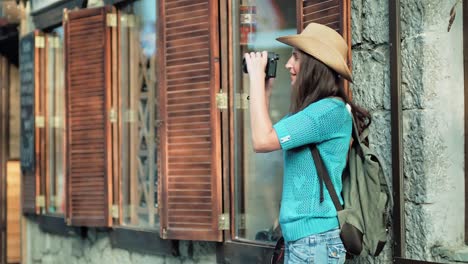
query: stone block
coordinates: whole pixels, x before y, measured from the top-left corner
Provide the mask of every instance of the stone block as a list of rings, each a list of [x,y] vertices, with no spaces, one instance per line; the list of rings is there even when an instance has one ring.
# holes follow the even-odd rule
[[[113,249],[110,247],[106,247],[102,252],[101,258],[99,262],[98,260],[93,258],[93,263],[99,264],[102,263],[107,263],[112,264],[110,263],[128,264],[132,264],[132,261],[131,261],[129,252],[125,250],[121,249]]]
[[[198,242],[194,243],[194,251],[193,258],[196,263],[216,263],[216,243],[210,242]]]
[[[351,24],[352,42],[351,40],[352,45],[356,45],[361,43],[362,41],[362,24],[361,20],[362,10],[362,0],[354,0],[352,1],[351,2]]]
[[[450,10],[455,2],[455,1],[425,0],[401,0],[401,35],[403,39],[415,37],[432,31],[441,32],[447,32],[448,24],[450,17]],[[457,19],[461,19],[461,12],[459,12]]]
[[[391,163],[392,165],[391,148],[391,115],[389,111],[377,111],[372,114],[372,121],[370,127],[369,143],[379,157],[382,164],[383,170],[386,176],[389,180],[391,185],[392,170]]]
[[[353,100],[359,105],[370,111],[381,109],[383,109],[384,103],[384,92],[387,82],[385,72],[388,69],[384,66],[384,62],[387,61],[384,53],[380,50],[373,50],[369,51],[365,51],[355,51],[353,54],[353,79],[354,83],[350,85],[353,92]]]
[[[389,26],[388,3],[383,4],[382,1],[368,0],[363,0],[362,9],[362,35],[365,40],[369,42],[377,44],[388,43],[389,39]]]
[[[165,264],[165,257],[161,256],[149,255],[145,255],[136,253],[132,253],[130,257],[131,263],[146,264]]]

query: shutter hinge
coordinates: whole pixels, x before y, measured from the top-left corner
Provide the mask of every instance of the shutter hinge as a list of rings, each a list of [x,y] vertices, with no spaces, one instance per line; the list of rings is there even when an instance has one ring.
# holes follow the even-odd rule
[[[58,37],[50,36],[46,39],[48,40],[48,45],[52,48],[56,49],[59,48],[60,44],[59,39]]]
[[[235,105],[236,109],[244,109],[242,110],[248,109],[249,103],[249,95],[245,93],[236,93],[235,100]]]
[[[38,128],[44,128],[45,126],[45,120],[44,116],[35,116],[35,126]]]
[[[230,220],[229,214],[222,214],[218,216],[218,230],[229,230]]]
[[[109,27],[117,27],[117,15],[112,13],[111,14],[107,14],[106,19],[106,25]]]
[[[52,122],[53,120],[52,125],[52,127],[56,128],[60,128],[61,126],[61,118],[57,116],[55,116],[54,118],[53,116]]]
[[[63,11],[63,20],[64,22],[68,22],[68,11],[69,10],[65,9]]]
[[[135,27],[136,22],[135,17],[134,15],[121,15],[120,20],[121,26],[124,27],[132,28]]]
[[[115,109],[116,108],[111,108],[109,112],[109,119],[111,123],[116,123],[117,121],[117,113]]]
[[[38,48],[44,48],[45,46],[45,40],[44,36],[35,36],[35,47]]]
[[[223,93],[223,92],[221,89],[220,91],[217,95],[216,93],[216,100],[217,108],[222,110],[223,109],[227,109],[228,107],[227,93]]]
[[[246,218],[245,214],[241,214],[238,228],[242,230],[245,230],[246,228]]]
[[[137,121],[137,116],[136,111],[135,111],[131,109],[130,109],[126,111],[125,116],[125,121],[129,123],[133,123]]]
[[[127,25],[130,29],[131,28],[135,27],[136,21],[135,16],[133,15],[128,15],[127,20]]]
[[[119,209],[118,205],[112,205],[111,208],[111,214],[112,218],[117,219],[119,218]]]
[[[40,196],[36,196],[36,207],[45,207],[45,196],[43,195],[38,195]]]

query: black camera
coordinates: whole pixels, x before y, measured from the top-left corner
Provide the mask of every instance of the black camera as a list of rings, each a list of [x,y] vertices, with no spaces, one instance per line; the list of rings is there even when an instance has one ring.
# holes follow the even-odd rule
[[[265,69],[265,73],[266,73],[265,79],[274,78],[276,77],[277,62],[279,59],[279,55],[273,52],[268,52],[268,57],[267,64]],[[244,57],[242,64],[242,68],[244,73],[248,73],[246,62]]]

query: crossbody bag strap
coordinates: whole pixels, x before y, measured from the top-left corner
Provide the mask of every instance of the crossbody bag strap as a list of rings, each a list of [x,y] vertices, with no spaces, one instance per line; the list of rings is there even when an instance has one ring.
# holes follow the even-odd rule
[[[335,207],[337,211],[339,211],[343,210],[343,208],[339,201],[339,199],[331,181],[330,177],[321,157],[316,145],[314,144],[313,144],[309,146],[315,165],[319,178],[320,188],[322,191],[322,185],[323,185],[322,181],[324,182],[326,187],[328,190]]]

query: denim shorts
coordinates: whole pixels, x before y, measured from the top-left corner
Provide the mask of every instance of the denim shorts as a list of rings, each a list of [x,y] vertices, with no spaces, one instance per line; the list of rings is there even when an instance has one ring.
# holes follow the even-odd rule
[[[334,229],[329,231],[309,236],[293,241],[286,242],[285,247],[285,253],[284,264],[308,263],[321,264],[344,264],[346,257],[346,251],[340,237],[340,229]]]

